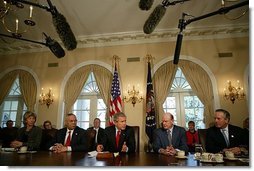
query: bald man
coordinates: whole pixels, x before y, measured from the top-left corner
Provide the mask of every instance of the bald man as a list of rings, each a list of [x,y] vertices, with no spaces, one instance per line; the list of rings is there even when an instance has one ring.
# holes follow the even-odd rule
[[[153,137],[154,141],[153,144],[153,148],[155,152],[166,155],[174,155],[176,154],[178,150],[183,150],[186,154],[188,151],[188,149],[186,137],[186,132],[184,128],[176,125],[174,125],[174,118],[172,114],[170,113],[164,113],[162,117],[162,128],[156,128],[158,129],[154,130]]]

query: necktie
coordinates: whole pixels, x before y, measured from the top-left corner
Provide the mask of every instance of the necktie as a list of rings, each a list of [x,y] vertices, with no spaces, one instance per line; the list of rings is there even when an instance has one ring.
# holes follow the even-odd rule
[[[68,136],[65,143],[65,146],[70,146],[71,144],[71,131],[69,131],[68,134]]]
[[[222,129],[222,133],[226,142],[228,148],[229,144],[229,140],[226,134],[226,129]]]
[[[118,146],[120,138],[121,131],[119,130],[117,131],[116,140],[116,146],[118,149]]]
[[[172,139],[171,132],[168,128],[167,133],[169,142],[169,146],[172,145]]]
[[[95,138],[95,142],[97,145],[97,139],[98,133],[98,129],[95,129],[96,133]]]

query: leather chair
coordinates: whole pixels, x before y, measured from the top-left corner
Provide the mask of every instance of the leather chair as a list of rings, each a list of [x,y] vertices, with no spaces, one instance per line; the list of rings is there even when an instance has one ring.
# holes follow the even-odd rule
[[[86,132],[87,132],[88,146],[88,150],[91,151],[95,150],[95,144],[94,140],[95,140],[96,131],[93,129],[87,129]]]
[[[202,146],[204,153],[206,151],[206,147],[205,149],[206,145],[206,133],[207,129],[198,129],[198,132],[199,142]]]
[[[135,141],[136,143],[135,152],[139,152],[139,135],[140,137],[139,133],[140,135],[140,130],[139,126],[132,126],[134,130]]]

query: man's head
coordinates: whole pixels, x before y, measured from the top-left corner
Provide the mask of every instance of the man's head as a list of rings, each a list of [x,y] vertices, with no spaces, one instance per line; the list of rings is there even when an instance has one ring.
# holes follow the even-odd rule
[[[52,126],[51,121],[47,120],[45,121],[44,121],[43,125],[44,129],[48,130],[52,129]]]
[[[188,124],[188,128],[191,132],[194,131],[195,131],[195,122],[193,121],[189,121]]]
[[[218,109],[215,111],[215,117],[214,115],[215,122],[215,126],[218,128],[222,128],[220,129],[227,127],[228,123],[229,125],[230,117],[230,113],[227,111],[223,109]]]
[[[100,124],[101,122],[99,118],[95,118],[94,121],[94,128],[99,128],[100,126]]]
[[[7,128],[12,128],[13,126],[13,121],[12,120],[8,120],[6,123]]]
[[[65,126],[70,130],[72,130],[76,128],[77,124],[77,122],[76,115],[72,113],[68,114],[67,115],[65,118]]]
[[[120,112],[113,115],[113,117],[114,125],[118,128],[116,129],[125,130],[126,126],[126,115],[124,113]]]
[[[174,123],[174,116],[170,113],[164,113],[162,117],[162,127],[165,129],[171,129]]]

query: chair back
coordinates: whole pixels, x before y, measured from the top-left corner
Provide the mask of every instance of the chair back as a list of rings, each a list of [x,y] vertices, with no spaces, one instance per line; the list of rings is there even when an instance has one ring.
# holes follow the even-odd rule
[[[96,150],[93,148],[95,148],[95,144],[94,140],[95,140],[96,131],[93,129],[88,129],[86,130],[87,134],[88,148],[89,152],[90,151]]]
[[[132,126],[134,130],[135,142],[136,143],[135,152],[139,152],[139,138],[140,134],[139,136],[140,132],[139,126]]]
[[[206,143],[206,133],[207,129],[198,129],[198,132],[199,142],[202,146],[204,153],[206,151],[206,147],[205,149]]]

